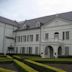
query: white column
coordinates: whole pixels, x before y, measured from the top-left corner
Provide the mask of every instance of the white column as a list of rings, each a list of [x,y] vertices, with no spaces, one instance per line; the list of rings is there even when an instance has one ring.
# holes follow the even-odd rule
[[[54,53],[55,54],[53,54],[56,59],[58,56],[58,46],[54,45],[53,47]]]

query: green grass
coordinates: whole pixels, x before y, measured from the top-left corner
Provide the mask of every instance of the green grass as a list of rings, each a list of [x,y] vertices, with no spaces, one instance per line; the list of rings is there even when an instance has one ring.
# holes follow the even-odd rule
[[[0,56],[0,62],[11,61],[13,60],[11,59],[6,56]]]
[[[44,67],[52,71],[59,72],[67,72],[61,69],[56,68],[45,64],[40,63],[30,60],[26,59],[25,61],[26,61],[39,66]]]
[[[14,58],[14,62],[19,66],[26,72],[39,72],[35,70],[34,69],[27,65],[22,62],[15,59]]]
[[[0,72],[17,72],[9,69],[8,69],[0,67]]]

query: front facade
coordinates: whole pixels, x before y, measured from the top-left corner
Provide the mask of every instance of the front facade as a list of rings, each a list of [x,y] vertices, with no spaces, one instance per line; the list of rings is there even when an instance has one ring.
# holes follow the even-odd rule
[[[56,15],[52,16],[50,18],[50,16],[42,18],[35,19],[31,20],[29,20],[22,22],[22,24],[20,25],[23,25],[19,27],[21,28],[14,27],[13,25],[14,29],[13,27],[12,30],[9,35],[11,35],[10,38],[11,36],[14,37],[14,40],[11,42],[10,43],[11,39],[8,44],[5,43],[4,39],[3,42],[0,46],[3,44],[5,44],[4,46],[7,45],[6,47],[5,48],[3,47],[0,49],[0,52],[2,48],[3,50],[4,48],[4,53],[8,53],[23,54],[30,54],[41,55],[43,59],[44,58],[57,58],[59,56],[67,56],[72,55],[72,21],[64,18],[60,17],[62,15]],[[8,49],[9,45],[12,45],[14,48],[13,52],[10,52]],[[2,28],[1,26],[0,30]],[[0,41],[2,39],[1,37]],[[8,35],[7,32],[6,34]],[[5,31],[7,31],[6,29]]]

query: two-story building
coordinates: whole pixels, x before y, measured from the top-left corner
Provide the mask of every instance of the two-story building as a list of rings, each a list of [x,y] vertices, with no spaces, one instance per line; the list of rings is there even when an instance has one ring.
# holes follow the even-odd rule
[[[6,47],[6,48],[3,47],[0,49],[8,49],[4,51],[7,53],[10,53],[9,49],[8,48],[11,44],[15,44],[13,45],[14,49],[12,53],[11,51],[11,53],[22,54],[33,54],[40,55],[44,58],[53,58],[53,57],[57,58],[57,57],[62,55],[65,56],[72,55],[72,12],[68,12],[66,13],[56,14],[54,15],[42,17],[34,19],[24,21],[17,23],[18,22],[14,22],[15,26],[13,24],[13,28],[14,27],[10,33],[14,35],[12,36],[11,34],[10,38],[11,36],[15,38],[14,39],[13,43],[9,44],[9,42]],[[4,40],[3,39],[3,43],[1,44],[6,44]],[[4,35],[4,37],[6,36],[8,35]]]

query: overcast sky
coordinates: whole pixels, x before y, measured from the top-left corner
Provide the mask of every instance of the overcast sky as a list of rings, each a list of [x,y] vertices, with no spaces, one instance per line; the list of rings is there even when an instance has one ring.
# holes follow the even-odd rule
[[[59,13],[65,12],[72,11],[72,0],[0,0],[0,16],[1,16],[14,20],[21,21],[35,18],[45,16],[54,14]]]

